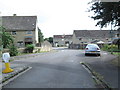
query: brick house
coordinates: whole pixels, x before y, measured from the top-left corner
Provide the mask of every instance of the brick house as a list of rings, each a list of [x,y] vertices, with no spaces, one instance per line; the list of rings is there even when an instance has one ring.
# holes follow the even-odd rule
[[[24,46],[28,44],[32,44],[36,45],[38,42],[38,35],[37,20],[37,16],[19,16],[13,15],[15,16],[2,16],[2,25],[5,29],[6,27],[6,32],[8,32],[13,36],[14,40],[14,44],[18,47],[26,47]]]
[[[67,48],[72,41],[72,35],[53,35],[53,46],[57,47],[58,46],[67,46]]]

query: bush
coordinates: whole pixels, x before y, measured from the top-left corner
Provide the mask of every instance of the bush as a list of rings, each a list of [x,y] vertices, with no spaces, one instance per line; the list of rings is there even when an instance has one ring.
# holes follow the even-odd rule
[[[15,45],[11,45],[10,47],[9,45],[10,56],[17,56],[18,55],[18,51],[16,46]]]
[[[26,46],[25,51],[27,53],[33,53],[34,47],[34,45],[30,44]]]
[[[104,45],[102,49],[106,51],[117,51],[118,49],[117,45]]]

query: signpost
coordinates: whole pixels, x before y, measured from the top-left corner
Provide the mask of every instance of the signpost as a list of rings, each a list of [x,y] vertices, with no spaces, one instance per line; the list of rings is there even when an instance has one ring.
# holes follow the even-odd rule
[[[10,57],[9,53],[3,53],[2,58],[4,60],[5,64],[5,69],[1,72],[4,73],[9,73],[14,71],[14,70],[10,68],[10,62],[9,64]]]

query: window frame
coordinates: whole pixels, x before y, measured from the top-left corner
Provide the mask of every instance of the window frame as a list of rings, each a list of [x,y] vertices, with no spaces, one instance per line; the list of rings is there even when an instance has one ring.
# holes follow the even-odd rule
[[[33,33],[32,30],[28,30],[27,32],[26,30],[26,34],[32,34]]]
[[[13,35],[16,35],[18,33],[15,31],[11,31],[12,36]]]

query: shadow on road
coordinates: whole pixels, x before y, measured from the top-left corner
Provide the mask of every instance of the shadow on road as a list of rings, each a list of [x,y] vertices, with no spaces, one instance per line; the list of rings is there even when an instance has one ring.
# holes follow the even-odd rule
[[[101,57],[97,55],[95,55],[91,54],[93,55],[89,55],[85,56],[84,52],[83,54],[79,54],[75,56],[80,57]]]

